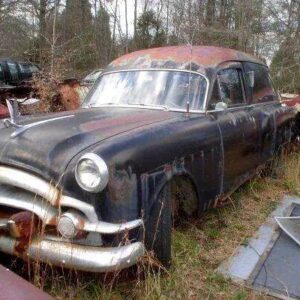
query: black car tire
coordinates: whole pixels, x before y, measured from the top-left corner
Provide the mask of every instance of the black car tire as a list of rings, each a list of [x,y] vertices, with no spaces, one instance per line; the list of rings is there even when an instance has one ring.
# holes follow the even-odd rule
[[[170,185],[168,183],[160,192],[156,201],[153,205],[148,221],[145,228],[145,244],[147,250],[153,252],[155,258],[161,263],[163,267],[168,268],[171,263],[171,242],[172,220],[171,197]]]

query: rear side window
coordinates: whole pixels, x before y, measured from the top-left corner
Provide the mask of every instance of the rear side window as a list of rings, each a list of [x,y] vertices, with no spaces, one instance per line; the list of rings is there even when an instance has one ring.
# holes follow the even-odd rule
[[[31,73],[30,65],[25,63],[23,63],[19,64],[22,74],[23,73]]]
[[[14,81],[18,80],[19,78],[18,71],[16,63],[8,62],[7,63],[11,76],[11,80]]]
[[[243,90],[243,86],[242,71],[238,69],[234,68],[230,68],[219,71],[218,76],[218,78],[220,94],[221,101],[226,103],[229,106],[234,106],[238,105],[245,104],[244,94]]]
[[[0,82],[4,82],[5,81],[4,74],[1,64],[0,65]]]
[[[277,94],[272,84],[268,68],[262,65],[253,63],[248,63],[244,63],[246,73],[253,71],[254,73],[254,85],[252,88],[247,80],[246,83],[246,88],[251,102],[255,104],[267,102],[274,101],[278,100]]]
[[[20,63],[19,65],[21,73],[23,78],[28,78],[32,76],[32,72],[30,66],[30,64],[24,63]]]
[[[30,68],[31,73],[34,73],[39,71],[39,68],[37,66],[30,64],[29,68]]]

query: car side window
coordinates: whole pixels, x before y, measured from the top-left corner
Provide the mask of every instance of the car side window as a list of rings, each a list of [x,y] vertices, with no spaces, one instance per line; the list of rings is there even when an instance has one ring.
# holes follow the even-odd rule
[[[32,75],[31,69],[30,68],[30,64],[26,63],[20,63],[19,65],[22,76],[22,78],[26,79],[31,77]]]
[[[244,96],[243,87],[242,70],[234,68],[227,68],[229,69],[225,69],[218,72],[218,78],[220,94],[221,101],[227,104],[229,107],[238,105],[245,104],[245,100]]]
[[[7,63],[11,76],[11,80],[14,81],[18,80],[19,78],[18,71],[16,63],[8,62]]]
[[[244,65],[246,73],[251,71],[254,72],[254,85],[252,88],[247,81],[246,87],[250,96],[250,101],[254,104],[267,102],[274,101],[278,100],[278,97],[271,80],[268,68],[266,66],[254,63],[250,63],[246,62]]]
[[[210,110],[214,110],[216,106],[217,103],[221,101],[220,99],[219,86],[218,81],[216,80],[213,87],[212,92],[209,103],[208,108]]]
[[[39,70],[40,69],[36,66],[31,64],[29,67],[30,69],[30,71],[32,74],[38,72]]]
[[[1,64],[0,65],[0,82],[4,82],[5,81],[4,74]]]

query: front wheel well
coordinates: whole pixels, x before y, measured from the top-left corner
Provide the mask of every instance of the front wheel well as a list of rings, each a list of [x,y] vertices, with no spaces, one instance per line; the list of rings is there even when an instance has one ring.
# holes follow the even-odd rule
[[[172,214],[174,219],[178,219],[182,215],[189,217],[193,216],[198,212],[199,208],[199,203],[197,191],[196,187],[191,178],[185,175],[175,175],[168,181],[165,184],[160,191],[160,193],[166,188],[168,188],[170,193],[171,201]]]

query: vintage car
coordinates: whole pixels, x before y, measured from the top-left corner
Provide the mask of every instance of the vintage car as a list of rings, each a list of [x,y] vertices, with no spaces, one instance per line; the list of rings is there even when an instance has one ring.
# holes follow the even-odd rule
[[[171,259],[171,229],[180,216],[188,218],[220,205],[228,195],[252,176],[273,157],[279,147],[289,142],[295,110],[281,104],[272,83],[267,66],[259,60],[247,54],[229,49],[199,46],[180,46],[152,49],[135,52],[116,59],[106,68],[89,93],[81,109],[75,111],[31,117],[20,118],[11,107],[11,118],[4,121],[5,128],[0,130],[0,251],[23,258],[90,272],[103,272],[119,270],[136,264],[145,253],[152,253],[165,266],[169,266]]]
[[[32,78],[33,74],[39,71],[40,70],[38,66],[32,63],[7,59],[0,58],[0,82],[4,83],[8,85],[17,86],[24,84],[24,81],[30,80]]]

